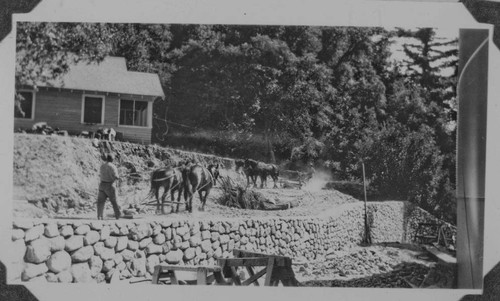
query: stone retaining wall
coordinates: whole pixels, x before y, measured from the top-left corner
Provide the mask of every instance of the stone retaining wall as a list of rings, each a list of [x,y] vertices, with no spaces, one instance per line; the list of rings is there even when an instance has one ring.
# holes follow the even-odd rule
[[[175,220],[166,216],[153,221],[115,220],[103,221],[67,220],[15,220],[12,234],[12,264],[9,270],[9,281],[90,282],[108,282],[116,272],[120,279],[135,277],[151,277],[154,266],[160,263],[199,265],[216,263],[217,259],[231,257],[234,248],[289,256],[296,260],[314,260],[336,251],[344,250],[362,241],[364,230],[364,205],[360,202],[337,207],[316,217],[290,218],[285,217],[265,218],[251,220],[231,219],[221,219],[216,221],[202,220]],[[403,202],[385,202],[381,203],[370,203],[368,207],[372,242],[409,242],[419,222],[435,220],[432,216],[420,209]]]

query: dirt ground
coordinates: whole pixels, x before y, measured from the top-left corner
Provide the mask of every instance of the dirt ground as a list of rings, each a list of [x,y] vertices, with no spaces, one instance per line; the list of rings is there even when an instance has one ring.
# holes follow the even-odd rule
[[[14,217],[37,218],[43,217],[60,218],[94,219],[96,215],[96,201],[99,165],[101,164],[99,148],[94,147],[91,140],[71,137],[52,137],[37,135],[23,135],[19,134],[15,136],[14,153]],[[313,179],[310,183],[301,189],[294,188],[253,188],[269,200],[278,200],[282,202],[292,201],[299,205],[290,209],[275,211],[247,210],[226,207],[218,204],[217,200],[221,195],[220,184],[213,188],[208,198],[204,211],[200,211],[200,201],[197,195],[193,199],[193,213],[185,212],[185,205],[180,205],[180,212],[171,214],[169,205],[165,207],[166,214],[155,214],[155,206],[146,206],[145,203],[155,202],[154,198],[148,198],[150,187],[149,176],[153,169],[186,159],[196,159],[206,165],[211,159],[200,154],[184,152],[171,149],[166,149],[122,143],[117,143],[114,147],[121,156],[120,160],[115,162],[122,178],[117,184],[119,204],[123,210],[131,205],[143,209],[135,218],[143,219],[180,218],[190,217],[201,218],[250,218],[276,216],[301,216],[316,215],[323,211],[346,203],[359,202],[355,198],[334,190],[321,190],[325,178]],[[220,170],[221,176],[230,178],[239,185],[246,186],[246,178],[227,165]],[[126,162],[136,167],[139,177],[138,181],[130,181],[129,170],[124,167]],[[105,214],[113,214],[110,204],[107,203]],[[267,180],[268,187],[273,187],[272,179]],[[282,187],[284,179],[280,179],[278,185]],[[214,158],[223,162],[225,158]]]

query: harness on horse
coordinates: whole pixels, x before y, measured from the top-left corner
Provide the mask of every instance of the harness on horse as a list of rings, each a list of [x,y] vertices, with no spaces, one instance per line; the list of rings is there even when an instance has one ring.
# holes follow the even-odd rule
[[[200,191],[200,190],[210,184],[213,184],[214,182],[213,176],[211,171],[207,169],[209,172],[210,177],[210,181],[209,181],[205,184],[199,188],[194,192],[196,192]]]
[[[171,175],[171,176],[158,179],[154,179],[151,181],[155,181],[157,182],[166,180],[171,178],[175,176],[176,175]]]

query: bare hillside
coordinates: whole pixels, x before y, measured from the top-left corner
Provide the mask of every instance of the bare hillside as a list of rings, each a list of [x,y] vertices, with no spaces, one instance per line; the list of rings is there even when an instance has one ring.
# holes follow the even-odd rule
[[[101,148],[93,144],[92,140],[79,138],[22,134],[16,134],[14,145],[14,202],[15,215],[20,217],[65,216],[87,218],[93,218],[95,214],[95,204],[98,181],[98,170],[101,163]],[[234,171],[234,161],[230,159],[160,147],[154,145],[146,146],[129,143],[113,142],[111,146],[117,157],[117,163],[122,179],[118,184],[118,189],[120,205],[124,208],[131,204],[142,204],[148,201],[147,196],[150,188],[149,177],[151,170],[187,159],[193,159],[201,163],[218,163],[222,165],[221,175],[230,177],[237,182],[246,183],[244,177]],[[249,217],[273,215],[296,216],[315,214],[344,203],[357,202],[354,198],[334,190],[263,189],[258,189],[267,199],[291,200],[300,202],[300,206],[284,211],[270,212],[229,208],[220,205],[215,201],[221,193],[217,187],[210,194],[205,213],[197,211],[199,202],[196,196],[194,203],[196,217]],[[144,216],[154,216],[154,207],[144,206]],[[181,212],[177,215],[185,215],[184,206],[181,206]]]

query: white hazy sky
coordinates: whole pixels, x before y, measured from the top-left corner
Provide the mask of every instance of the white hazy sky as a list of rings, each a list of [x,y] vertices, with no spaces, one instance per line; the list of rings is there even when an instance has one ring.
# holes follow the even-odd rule
[[[400,38],[394,39],[395,43],[392,45],[391,50],[393,54],[392,59],[396,61],[400,61],[406,58],[406,56],[403,51],[403,43],[412,43],[418,41],[415,39]],[[444,41],[449,41],[458,38],[459,32],[457,28],[436,28],[436,38],[444,38],[443,42]],[[442,75],[447,76],[452,74],[454,70],[452,68],[442,69]],[[449,45],[448,47],[441,47],[442,50],[450,49]],[[407,29],[412,29],[411,27]],[[386,28],[389,29],[391,28]]]

